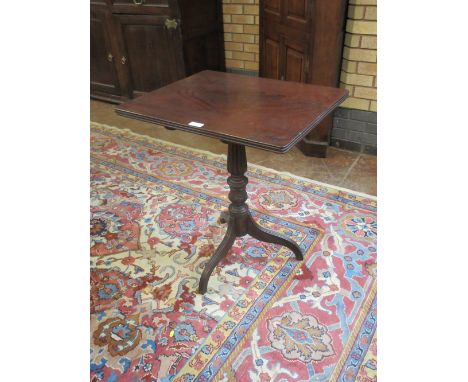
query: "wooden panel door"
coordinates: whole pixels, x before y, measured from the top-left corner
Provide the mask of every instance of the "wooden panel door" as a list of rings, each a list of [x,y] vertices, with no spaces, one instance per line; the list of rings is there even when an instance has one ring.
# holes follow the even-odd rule
[[[301,82],[308,82],[308,68],[309,64],[308,49],[309,51],[308,44],[300,41],[284,38],[284,44],[282,61],[284,61],[284,79],[288,81]]]
[[[282,18],[283,0],[263,0],[263,9],[265,13],[265,16],[277,23],[280,23]]]
[[[283,24],[288,28],[292,28],[297,29],[303,32],[307,32],[310,25],[311,0],[282,0],[283,4],[281,16]]]
[[[281,23],[282,0],[263,0],[262,7],[262,14],[263,18],[261,26],[260,56],[260,76],[268,78],[281,79],[283,75],[283,71],[281,59],[282,53],[282,42],[281,31],[277,28]]]
[[[95,93],[114,95],[119,95],[120,91],[118,79],[115,66],[115,55],[112,49],[109,35],[110,19],[110,15],[106,10],[98,9],[91,9],[90,42],[90,69],[91,91]]]
[[[118,32],[121,43],[121,55],[118,59],[121,66],[127,71],[129,78],[130,96],[136,96],[142,93],[151,91],[175,81],[185,76],[179,20],[170,16],[134,15],[115,14]]]
[[[262,42],[261,51],[260,75],[264,77],[301,82],[305,82],[308,80],[309,50],[309,36],[308,32],[310,15],[310,0],[264,0],[262,12],[261,38]]]
[[[281,60],[281,43],[280,39],[269,36],[265,36],[263,43],[262,56],[263,54],[261,73],[262,71],[262,77],[277,79],[285,79],[282,73]]]

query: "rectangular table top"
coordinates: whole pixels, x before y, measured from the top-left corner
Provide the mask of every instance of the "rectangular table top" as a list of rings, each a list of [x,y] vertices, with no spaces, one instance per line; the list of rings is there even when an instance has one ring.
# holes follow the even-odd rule
[[[337,107],[348,96],[348,91],[344,89],[277,80],[213,71],[203,71],[141,96],[116,107],[116,112],[120,115],[153,123],[167,127],[220,139],[226,142],[236,143],[276,152],[286,152],[308,134],[320,121]]]

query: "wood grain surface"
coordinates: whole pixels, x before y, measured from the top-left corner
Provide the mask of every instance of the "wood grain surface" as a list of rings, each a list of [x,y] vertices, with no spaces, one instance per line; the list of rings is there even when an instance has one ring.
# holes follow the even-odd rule
[[[119,115],[151,122],[163,126],[220,139],[226,142],[235,143],[276,152],[286,152],[312,130],[319,122],[336,108],[348,96],[348,91],[343,89],[240,75],[236,74],[211,71],[203,71],[115,107]],[[191,122],[203,124],[202,127],[189,126]]]

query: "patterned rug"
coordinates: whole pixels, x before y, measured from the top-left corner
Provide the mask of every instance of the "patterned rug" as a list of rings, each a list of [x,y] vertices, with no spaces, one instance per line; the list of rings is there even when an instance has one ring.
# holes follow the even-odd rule
[[[281,232],[298,242],[305,253],[304,262],[297,262],[289,249],[257,241],[249,236],[237,239],[231,251],[213,272],[205,295],[197,294],[197,285],[204,265],[223,237],[226,227],[217,223],[221,211],[228,207],[226,157],[198,151],[92,122],[91,135],[91,381],[187,382],[192,381],[376,381],[376,202],[374,198],[249,164],[249,203],[254,217],[262,226]]]

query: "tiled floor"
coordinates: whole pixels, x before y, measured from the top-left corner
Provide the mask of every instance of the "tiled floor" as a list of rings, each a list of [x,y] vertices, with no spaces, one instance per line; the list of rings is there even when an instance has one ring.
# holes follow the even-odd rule
[[[303,177],[373,195],[377,194],[377,157],[343,150],[330,147],[328,158],[305,157],[300,150],[295,147],[286,154],[278,154],[251,148],[247,148],[247,157],[249,162],[282,171],[286,171]],[[127,128],[135,132],[168,141],[199,149],[221,154],[226,152],[226,145],[214,139],[178,131],[170,131],[155,125],[118,116],[113,110],[116,105],[91,100],[91,120],[122,128]]]

